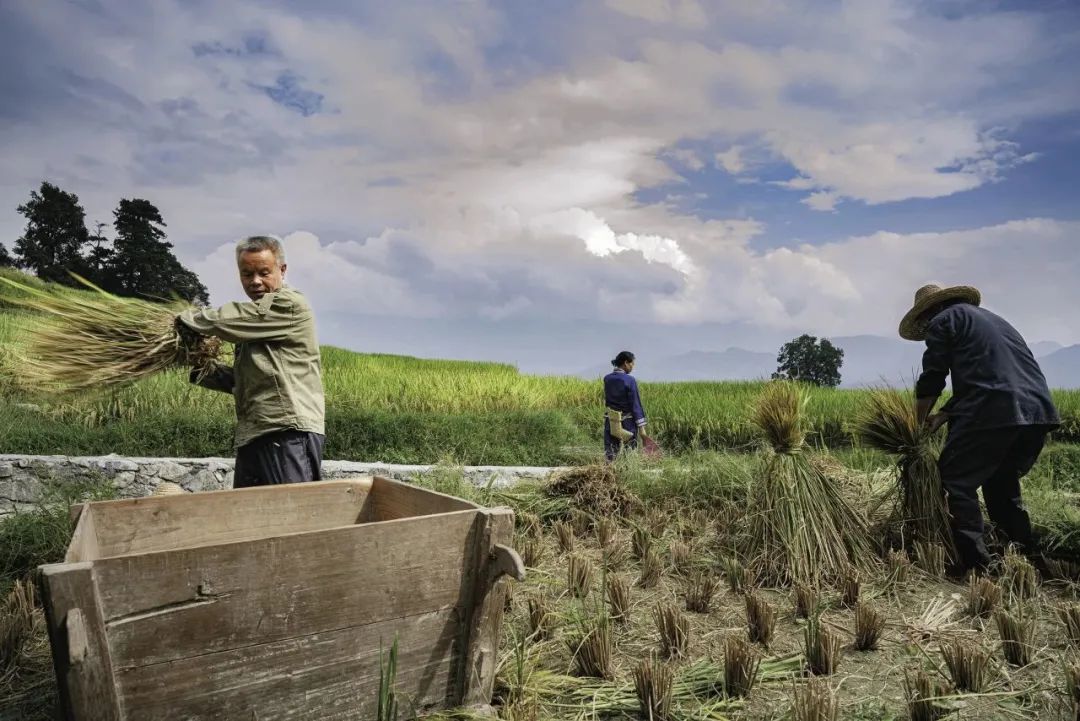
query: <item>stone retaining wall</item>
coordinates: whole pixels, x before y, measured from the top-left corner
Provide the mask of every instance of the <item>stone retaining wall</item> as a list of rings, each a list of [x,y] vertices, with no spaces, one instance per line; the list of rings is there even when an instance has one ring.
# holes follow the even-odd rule
[[[94,479],[102,479],[112,482],[121,497],[137,497],[151,494],[161,482],[167,481],[178,484],[190,492],[231,488],[234,459],[218,458],[182,459],[176,458],[127,458],[116,456],[86,457],[13,455],[0,454],[0,517],[22,509],[29,509],[41,498],[47,484]],[[344,478],[368,474],[386,476],[401,480],[410,480],[432,471],[433,465],[399,465],[342,461],[323,461],[323,474],[326,479]],[[524,479],[544,479],[555,469],[544,467],[521,467],[477,466],[462,469],[466,480],[481,486],[490,482],[499,487],[506,487]]]

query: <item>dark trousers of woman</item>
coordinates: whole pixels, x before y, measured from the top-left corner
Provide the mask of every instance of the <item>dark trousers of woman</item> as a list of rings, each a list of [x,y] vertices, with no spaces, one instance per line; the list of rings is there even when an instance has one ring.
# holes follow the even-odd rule
[[[605,416],[604,429],[604,443],[605,455],[608,461],[614,460],[619,451],[623,448],[637,448],[637,427],[633,418],[626,415],[621,422],[622,427],[627,431],[632,433],[634,437],[624,443],[613,437],[610,431],[610,421]]]
[[[987,568],[991,560],[984,538],[984,523],[976,491],[981,487],[988,514],[1000,539],[1005,543],[1016,544],[1020,550],[1034,551],[1031,522],[1022,501],[1020,481],[1031,469],[1039,457],[1050,429],[1044,426],[1020,426],[994,429],[963,431],[950,435],[939,459],[939,467],[951,517],[954,540],[962,567],[959,571]]]
[[[285,430],[262,435],[237,450],[234,472],[233,488],[314,481],[321,479],[321,465],[325,436],[307,431]]]

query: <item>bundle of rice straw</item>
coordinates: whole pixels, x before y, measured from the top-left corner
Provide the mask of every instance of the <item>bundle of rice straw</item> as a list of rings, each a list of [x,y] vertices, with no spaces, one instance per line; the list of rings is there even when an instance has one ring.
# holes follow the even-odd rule
[[[898,500],[896,514],[903,546],[912,547],[915,542],[940,543],[946,548],[947,562],[956,561],[956,553],[950,528],[950,517],[937,463],[939,448],[927,426],[917,422],[913,401],[905,395],[883,387],[870,392],[855,421],[855,427],[862,444],[896,456],[899,472]]]
[[[45,314],[46,318],[29,330],[29,343],[18,355],[17,368],[21,381],[33,389],[50,393],[103,391],[120,387],[174,367],[192,367],[203,371],[218,357],[221,341],[178,330],[174,317],[189,306],[182,301],[159,303],[115,296],[76,276],[89,291],[49,291],[30,287],[0,276],[0,289],[7,285],[9,292],[0,297],[3,301]]]
[[[757,402],[751,419],[765,436],[771,449],[762,460],[758,477],[752,489],[749,508],[753,509],[750,532],[744,539],[743,555],[750,559],[756,573],[766,583],[780,585],[837,581],[852,568],[871,571],[876,563],[877,555],[866,518],[848,503],[838,486],[813,464],[804,449],[803,407],[807,400],[792,382],[768,383]]]

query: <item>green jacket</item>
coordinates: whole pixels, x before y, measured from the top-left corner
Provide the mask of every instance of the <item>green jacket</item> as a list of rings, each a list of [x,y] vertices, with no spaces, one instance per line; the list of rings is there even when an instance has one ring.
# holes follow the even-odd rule
[[[229,393],[234,396],[237,418],[235,445],[240,447],[267,433],[290,429],[324,434],[324,393],[321,378],[320,348],[317,341],[313,311],[303,295],[295,289],[284,287],[278,291],[266,294],[257,302],[229,303],[218,309],[190,309],[180,314],[178,320],[199,334],[215,336],[235,345],[234,366],[217,364],[196,383],[209,389]]]

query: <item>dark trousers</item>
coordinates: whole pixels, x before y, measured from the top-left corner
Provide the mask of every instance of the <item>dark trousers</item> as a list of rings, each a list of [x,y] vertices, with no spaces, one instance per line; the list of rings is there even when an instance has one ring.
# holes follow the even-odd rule
[[[235,462],[233,488],[241,488],[275,484],[307,482],[321,479],[321,465],[325,436],[307,431],[286,430],[270,433],[259,437],[238,449]]]
[[[634,437],[624,443],[621,442],[612,435],[610,429],[610,422],[605,416],[604,427],[604,440],[605,456],[608,461],[614,460],[618,453],[623,448],[637,448],[637,438],[638,429],[636,423],[632,417],[628,416],[623,418],[621,425],[626,430],[634,434]]]
[[[950,435],[942,452],[939,463],[943,486],[947,494],[955,545],[964,569],[985,568],[991,559],[984,540],[984,524],[977,493],[982,488],[984,501],[995,530],[1003,542],[1015,544],[1023,549],[1032,550],[1032,529],[1030,519],[1022,501],[1020,481],[1031,469],[1042,451],[1049,428],[1042,426],[1022,426],[995,429],[964,431]]]

